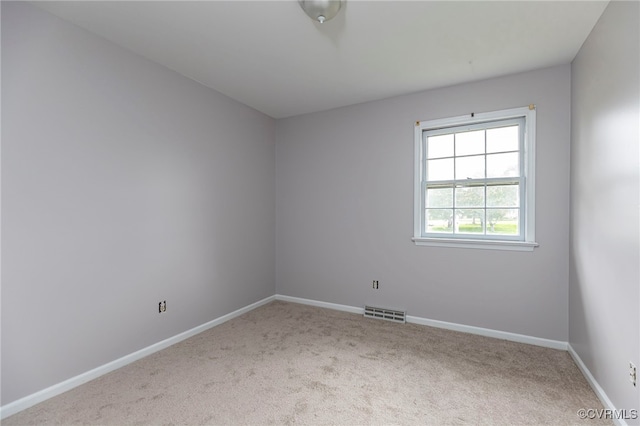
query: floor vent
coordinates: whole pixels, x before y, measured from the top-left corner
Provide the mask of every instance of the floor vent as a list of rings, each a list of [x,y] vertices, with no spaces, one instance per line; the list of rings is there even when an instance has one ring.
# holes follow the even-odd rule
[[[406,323],[406,312],[382,308],[367,306],[365,306],[364,316],[367,317],[386,320],[401,323]]]

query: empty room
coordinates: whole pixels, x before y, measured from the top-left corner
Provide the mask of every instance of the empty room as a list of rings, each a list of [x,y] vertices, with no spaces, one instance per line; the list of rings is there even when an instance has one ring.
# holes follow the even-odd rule
[[[1,1],[1,152],[0,418],[3,424],[209,424],[213,425],[260,424],[599,424],[640,425],[637,367],[640,363],[640,3],[636,1],[5,1]]]

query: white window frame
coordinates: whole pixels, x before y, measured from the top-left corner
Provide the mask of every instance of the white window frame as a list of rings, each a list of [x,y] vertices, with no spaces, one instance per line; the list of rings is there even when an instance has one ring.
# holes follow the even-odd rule
[[[534,105],[531,106],[490,112],[480,113],[448,118],[416,122],[414,140],[414,235],[412,239],[416,245],[425,246],[524,251],[531,251],[539,245],[535,241],[535,146],[536,110]],[[425,196],[424,185],[426,181],[424,177],[425,157],[424,131],[470,125],[493,121],[513,119],[514,118],[524,118],[524,140],[522,146],[524,160],[521,165],[525,196],[521,200],[521,215],[524,215],[523,226],[524,240],[515,240],[511,237],[500,238],[495,236],[478,238],[474,236],[454,236],[446,235],[440,236],[426,235],[424,228]]]

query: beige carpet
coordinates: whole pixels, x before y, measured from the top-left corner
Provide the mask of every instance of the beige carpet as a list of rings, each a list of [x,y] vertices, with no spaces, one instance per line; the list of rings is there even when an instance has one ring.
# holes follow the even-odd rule
[[[579,408],[603,408],[567,352],[410,324],[399,324],[364,318],[359,315],[283,302],[274,302],[3,420],[2,425],[51,424],[172,424],[176,425],[233,424],[401,424],[406,425],[429,424],[611,424],[590,420],[580,420],[576,414]]]

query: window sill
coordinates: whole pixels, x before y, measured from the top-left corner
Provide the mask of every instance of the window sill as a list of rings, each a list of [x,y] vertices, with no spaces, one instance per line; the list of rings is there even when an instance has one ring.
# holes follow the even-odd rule
[[[515,251],[533,251],[539,244],[535,242],[511,241],[476,240],[469,239],[433,238],[415,237],[411,239],[416,245],[421,246],[443,247],[456,248],[481,249]]]

